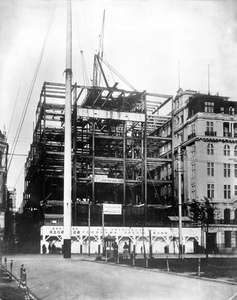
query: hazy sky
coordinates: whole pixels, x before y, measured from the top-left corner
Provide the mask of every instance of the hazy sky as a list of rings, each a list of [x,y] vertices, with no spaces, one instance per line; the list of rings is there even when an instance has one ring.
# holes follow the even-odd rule
[[[178,66],[180,62],[180,81],[182,89],[192,89],[207,93],[208,85],[208,64],[210,68],[210,87],[211,93],[229,96],[231,100],[237,100],[237,1],[223,0],[143,0],[96,0],[72,0],[73,20],[73,81],[84,85],[80,51],[83,50],[88,77],[92,78],[93,56],[98,47],[104,8],[105,12],[104,45],[105,59],[129,82],[138,90],[175,95],[178,88]],[[44,81],[59,82],[64,83],[66,43],[66,0],[0,0],[0,99],[1,103],[0,120],[0,127],[2,131],[5,125],[11,152],[12,143],[14,139],[26,101],[29,96],[32,81],[48,29],[48,37],[23,126],[15,152],[17,154],[25,154],[29,151],[33,133],[33,125],[35,121],[35,113],[41,89]],[[22,199],[24,181],[22,172],[26,158],[21,156],[14,156],[8,175],[8,186],[17,188],[18,205]],[[111,74],[106,74],[112,86],[113,82]],[[53,13],[51,27],[48,26]]]

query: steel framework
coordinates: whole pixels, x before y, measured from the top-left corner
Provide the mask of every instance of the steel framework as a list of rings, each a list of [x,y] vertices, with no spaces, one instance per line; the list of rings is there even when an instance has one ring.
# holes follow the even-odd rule
[[[84,205],[91,202],[91,221],[95,226],[100,224],[100,203],[118,203],[123,205],[123,216],[106,216],[106,225],[114,226],[118,225],[123,226],[157,226],[163,222],[164,212],[173,201],[172,172],[172,128],[171,115],[162,116],[160,112],[161,108],[172,100],[172,96],[127,90],[117,88],[117,83],[112,87],[98,87],[82,86],[75,83],[72,87],[73,102],[72,107],[72,214],[74,226],[86,225],[88,221],[88,205]],[[65,84],[45,82],[42,88],[36,114],[36,124],[33,136],[33,142],[25,166],[25,192],[24,197],[26,209],[34,206],[40,208],[44,214],[63,214],[64,123],[65,105]]]

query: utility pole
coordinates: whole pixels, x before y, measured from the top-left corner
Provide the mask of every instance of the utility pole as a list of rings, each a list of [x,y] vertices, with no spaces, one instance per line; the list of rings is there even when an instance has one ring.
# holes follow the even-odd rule
[[[182,235],[182,206],[181,189],[181,155],[180,146],[178,146],[178,202],[179,220],[179,257],[182,257],[183,248]]]
[[[72,31],[71,8],[71,0],[67,0],[67,26],[66,49],[66,81],[65,110],[65,119],[64,156],[64,235],[63,254],[64,258],[71,258],[71,207],[72,203],[71,196],[72,177],[71,170],[72,172],[71,161],[71,111],[72,95],[71,91],[72,79]]]

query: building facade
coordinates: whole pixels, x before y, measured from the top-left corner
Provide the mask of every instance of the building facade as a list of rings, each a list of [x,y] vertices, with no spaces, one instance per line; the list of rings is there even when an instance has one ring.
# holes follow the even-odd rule
[[[6,215],[7,205],[7,186],[6,188],[7,180],[7,162],[8,146],[7,142],[6,135],[0,131],[0,233],[1,245],[3,245],[2,242],[4,240],[5,232]]]
[[[180,89],[174,99],[174,151],[175,155],[174,174],[181,173],[181,194],[183,210],[183,215],[189,215],[189,208],[188,204],[194,199],[198,201],[208,198],[214,206],[214,223],[209,225],[210,251],[231,252],[236,248],[237,244],[237,102],[233,101],[229,101],[227,97],[222,97],[218,95],[202,94],[195,91],[183,91]],[[177,176],[175,176],[175,187],[174,194],[178,195],[178,185]]]

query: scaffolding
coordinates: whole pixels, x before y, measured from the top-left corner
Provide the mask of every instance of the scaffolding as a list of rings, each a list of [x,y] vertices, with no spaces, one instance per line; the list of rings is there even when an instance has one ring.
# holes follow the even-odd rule
[[[118,89],[116,83],[111,87],[100,87],[82,86],[75,83],[72,87],[73,102],[72,107],[72,213],[73,226],[86,226],[88,221],[88,203],[90,203],[91,222],[95,226],[101,225],[101,204],[106,203],[122,204],[123,210],[122,216],[106,216],[106,226],[158,226],[164,223],[164,211],[170,214],[170,209],[166,208],[173,205],[172,130],[171,115],[160,115],[161,108],[172,100],[171,95],[153,94],[142,91]],[[36,123],[33,136],[33,140],[25,166],[25,188],[24,199],[26,203],[25,208],[38,207],[44,215],[56,214],[60,216],[63,212],[64,142],[65,84],[44,82],[36,112]]]

